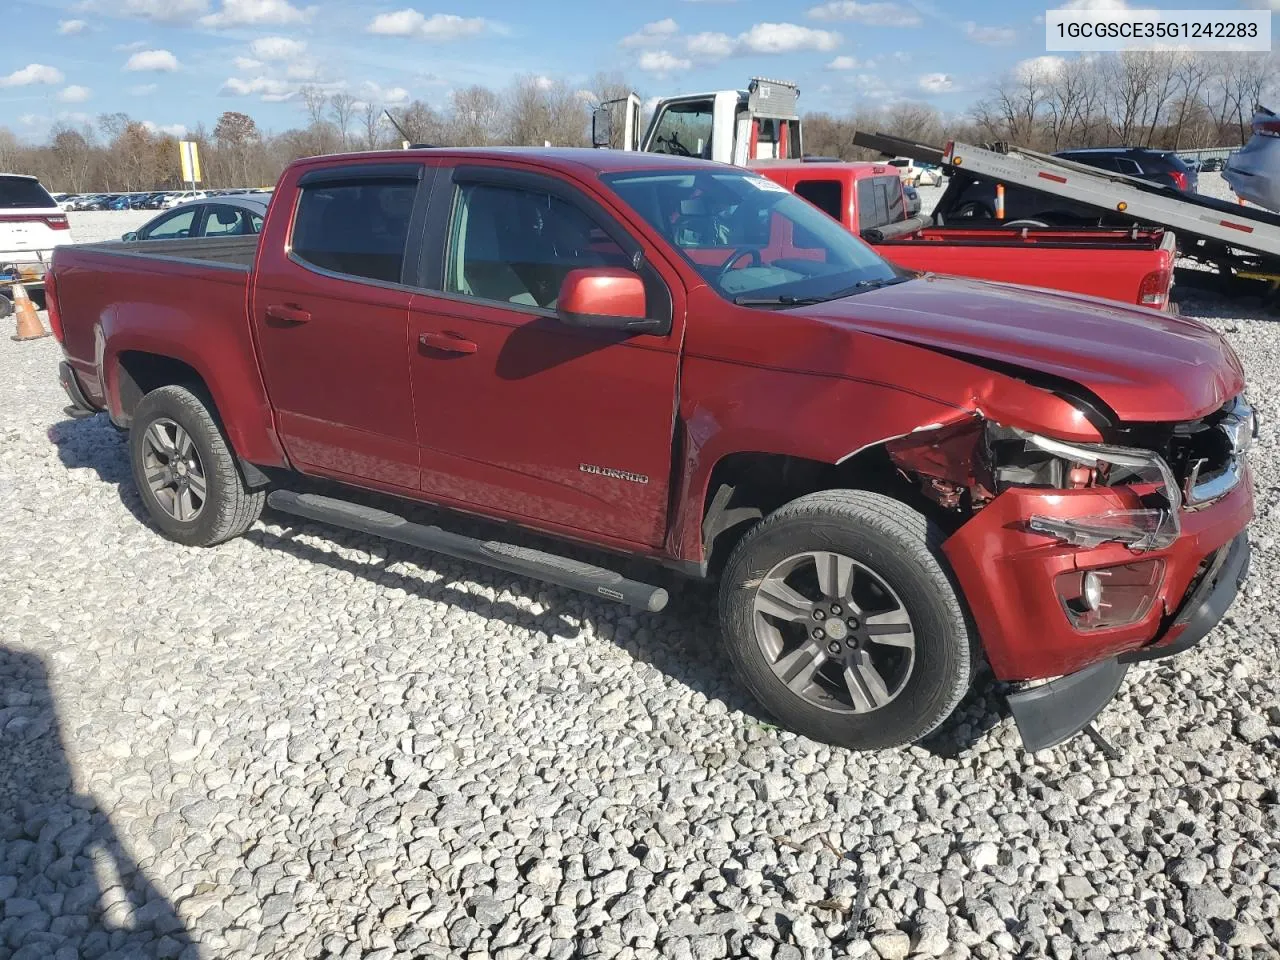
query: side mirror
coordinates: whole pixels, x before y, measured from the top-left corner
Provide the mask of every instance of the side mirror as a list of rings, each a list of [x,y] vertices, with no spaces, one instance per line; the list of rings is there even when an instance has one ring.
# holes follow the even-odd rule
[[[598,148],[606,148],[610,146],[612,135],[612,115],[608,104],[601,104],[594,109],[592,115],[592,146]]]
[[[638,274],[622,268],[593,267],[570,270],[564,278],[557,302],[558,319],[570,326],[636,333],[661,332],[664,322],[647,317],[645,283]]]
[[[138,233],[135,231],[129,231],[122,236],[122,241],[129,242],[133,242],[139,239]]]

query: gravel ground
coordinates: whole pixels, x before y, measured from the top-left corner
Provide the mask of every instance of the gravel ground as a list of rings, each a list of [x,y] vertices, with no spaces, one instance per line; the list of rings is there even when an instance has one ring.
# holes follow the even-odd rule
[[[1280,685],[1277,680],[1280,471],[1275,460],[1280,402],[1265,390],[1280,377],[1280,336],[1273,317],[1221,300],[1184,302],[1228,335],[1244,359],[1265,426],[1254,458],[1258,496],[1253,576],[1226,621],[1198,648],[1173,661],[1137,666],[1097,724],[1117,756],[1084,737],[1036,756],[1024,755],[994,693],[976,695],[930,745],[870,755],[828,748],[769,726],[737,690],[717,649],[711,597],[694,589],[662,616],[636,615],[580,595],[270,514],[243,539],[206,551],[165,542],[141,518],[122,439],[102,417],[69,422],[56,380],[57,343],[0,341],[0,931],[0,958],[190,957],[369,958],[456,957],[817,958],[840,957],[1275,957],[1280,946]],[[93,228],[123,233],[124,214],[96,215]]]

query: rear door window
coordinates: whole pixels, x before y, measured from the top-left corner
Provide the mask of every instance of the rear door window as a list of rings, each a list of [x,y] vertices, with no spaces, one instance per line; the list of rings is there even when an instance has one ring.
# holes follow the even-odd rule
[[[57,204],[44,188],[35,180],[22,177],[0,177],[0,208],[14,209],[19,208],[56,208]]]
[[[410,222],[417,186],[417,180],[388,179],[357,182],[319,183],[302,187],[292,234],[292,254],[298,260],[326,271],[352,277],[400,283]]]
[[[839,180],[805,180],[795,183],[794,192],[817,207],[837,221],[843,222],[844,205],[843,186]]]
[[[1114,159],[1115,167],[1120,173],[1131,176],[1141,176],[1142,170],[1138,163],[1128,158],[1119,157]]]
[[[225,204],[211,204],[206,215],[204,230],[204,236],[236,236],[251,235],[257,232],[250,218],[250,211]]]
[[[858,209],[857,231],[876,228],[905,219],[904,203],[900,179],[894,177],[873,177],[858,181],[857,187]]]

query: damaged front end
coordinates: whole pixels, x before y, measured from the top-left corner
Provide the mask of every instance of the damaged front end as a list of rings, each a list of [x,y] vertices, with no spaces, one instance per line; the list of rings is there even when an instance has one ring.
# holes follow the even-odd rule
[[[950,518],[951,534],[943,545],[979,630],[988,659],[997,679],[1034,683],[1008,698],[1027,747],[1034,750],[1055,744],[1081,730],[1115,694],[1130,661],[1184,648],[1204,635],[1222,616],[1247,568],[1248,543],[1242,532],[1252,515],[1252,491],[1245,454],[1257,427],[1252,409],[1239,397],[1207,417],[1190,423],[1145,425],[1110,429],[1104,442],[1067,442],[979,415],[921,429],[885,445],[894,467]],[[1213,618],[1200,609],[1212,595]]]

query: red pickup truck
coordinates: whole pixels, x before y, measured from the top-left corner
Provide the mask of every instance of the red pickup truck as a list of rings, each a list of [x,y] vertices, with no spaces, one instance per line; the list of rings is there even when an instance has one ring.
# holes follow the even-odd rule
[[[1062,290],[1163,309],[1169,307],[1176,251],[1175,234],[1159,228],[1114,229],[1093,227],[1053,228],[1035,221],[966,220],[963,227],[935,223],[931,217],[908,218],[901,180],[894,166],[876,163],[757,161],[752,167],[822,209],[894,263],[910,269]]]
[[[907,743],[928,734],[954,710],[984,655],[998,679],[1030,682],[1009,696],[1025,744],[1043,748],[1080,730],[1112,697],[1131,662],[1170,654],[1198,642],[1225,613],[1247,568],[1253,499],[1246,453],[1254,427],[1240,364],[1225,340],[1196,322],[1089,298],[902,272],[810,204],[757,173],[698,160],[608,151],[430,149],[303,159],[284,171],[259,236],[58,247],[47,286],[51,325],[67,356],[60,373],[75,417],[102,410],[128,434],[134,476],[147,512],[163,534],[183,544],[212,545],[246,531],[265,506],[517,572],[656,612],[667,602],[664,588],[541,549],[468,537],[351,500],[341,485],[482,516],[718,582],[725,647],[745,685],[781,723],[827,742],[865,749]],[[299,492],[301,476],[338,481],[323,495]]]

